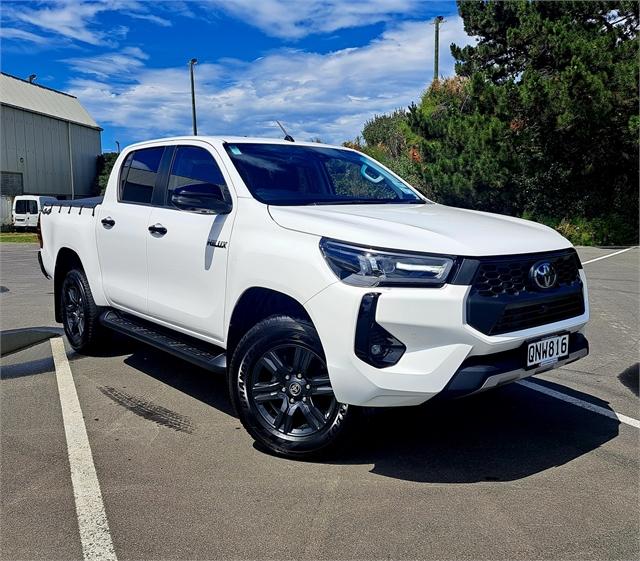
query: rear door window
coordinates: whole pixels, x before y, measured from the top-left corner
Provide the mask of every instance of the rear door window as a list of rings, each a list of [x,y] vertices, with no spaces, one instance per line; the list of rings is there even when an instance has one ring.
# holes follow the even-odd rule
[[[162,158],[164,151],[164,147],[157,147],[138,150],[129,155],[123,166],[121,178],[121,185],[120,202],[140,204],[151,204],[153,192]]]
[[[33,200],[23,200],[25,199],[16,201],[15,206],[15,214],[38,214],[38,208],[37,201]]]

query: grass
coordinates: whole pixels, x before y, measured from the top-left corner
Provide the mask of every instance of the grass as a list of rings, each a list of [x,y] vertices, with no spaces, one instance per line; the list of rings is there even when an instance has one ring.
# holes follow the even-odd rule
[[[0,242],[15,243],[37,243],[38,239],[36,233],[26,232],[21,232],[17,233],[11,232],[2,232],[0,235]]]

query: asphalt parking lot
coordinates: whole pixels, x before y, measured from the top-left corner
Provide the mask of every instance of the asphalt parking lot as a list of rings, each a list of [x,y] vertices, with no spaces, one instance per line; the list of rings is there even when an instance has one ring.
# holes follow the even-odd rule
[[[638,248],[589,263],[616,250],[585,248],[579,250],[588,277],[592,319],[588,329],[592,354],[581,361],[535,378],[533,384],[599,407],[595,412],[518,383],[456,402],[426,404],[420,408],[383,410],[369,416],[344,454],[325,463],[309,463],[278,459],[259,451],[232,413],[222,379],[145,346],[118,338],[103,356],[82,356],[66,351],[86,427],[114,551],[118,559],[632,559],[640,558],[639,428],[618,420],[612,412],[638,420],[639,256]],[[79,559],[83,557],[60,400],[49,341],[3,359],[0,401],[1,474],[0,553],[2,559]],[[2,244],[0,294],[2,329],[53,325],[52,284],[39,273],[34,245]]]

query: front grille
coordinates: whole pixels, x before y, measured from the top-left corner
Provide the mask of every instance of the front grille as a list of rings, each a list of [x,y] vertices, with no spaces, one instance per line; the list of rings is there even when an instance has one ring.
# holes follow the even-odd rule
[[[569,251],[547,257],[539,255],[484,261],[480,263],[473,282],[473,288],[480,296],[489,297],[496,297],[503,294],[516,295],[532,289],[529,281],[529,272],[534,264],[542,260],[548,261],[555,267],[558,277],[558,286],[569,285],[579,280],[579,263],[577,255],[574,250]]]
[[[581,292],[546,302],[522,306],[506,306],[502,315],[490,330],[490,335],[495,335],[517,331],[551,323],[582,315],[584,311],[584,300]]]
[[[485,334],[495,335],[517,331],[547,324],[582,315],[585,310],[582,284],[579,273],[581,266],[576,252],[572,249],[559,252],[479,259],[471,283],[472,287],[467,302],[467,320],[469,324]],[[530,272],[533,266],[542,260],[552,264],[557,274],[557,281],[554,287],[544,290],[535,286],[530,278]]]

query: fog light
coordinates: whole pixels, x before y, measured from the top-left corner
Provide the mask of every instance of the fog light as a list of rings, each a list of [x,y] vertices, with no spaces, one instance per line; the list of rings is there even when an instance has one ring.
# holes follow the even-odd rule
[[[354,349],[356,356],[365,362],[379,368],[391,366],[398,362],[406,350],[406,346],[375,321],[377,303],[380,293],[368,293],[362,298],[356,328]]]

